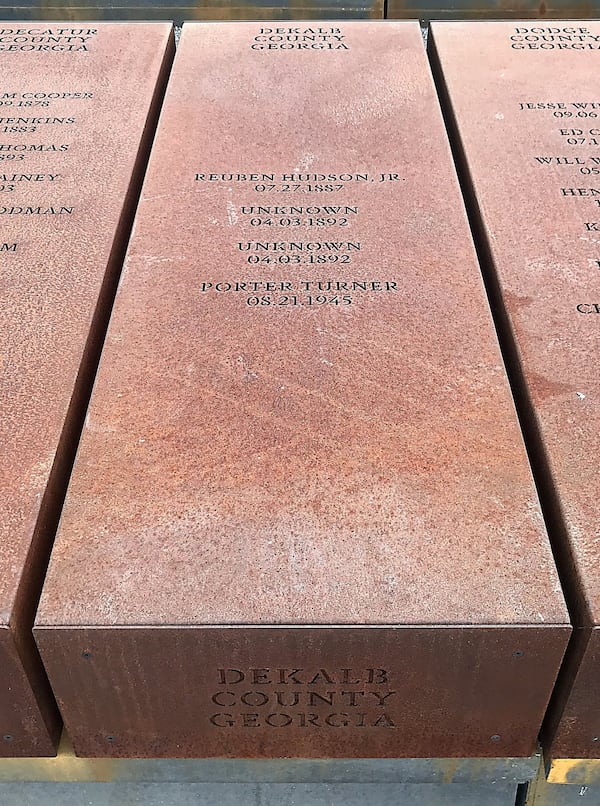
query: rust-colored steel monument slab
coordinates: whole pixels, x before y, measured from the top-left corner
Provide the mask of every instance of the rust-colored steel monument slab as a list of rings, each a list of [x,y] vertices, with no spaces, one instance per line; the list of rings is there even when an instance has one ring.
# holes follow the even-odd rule
[[[171,78],[120,288],[37,622],[36,637],[77,754],[92,756],[372,757],[529,756],[571,631],[483,287],[418,23],[280,24],[274,33],[257,23],[185,25]]]
[[[16,23],[2,27],[0,58],[0,479],[0,756],[41,756],[55,754],[60,721],[33,639],[32,624],[81,421],[82,409],[90,388],[100,333],[133,212],[131,208],[139,189],[154,114],[153,105],[165,73],[170,24],[128,24]]]
[[[465,174],[474,194],[484,247],[489,254],[490,281],[518,384],[551,530],[577,630],[547,725],[553,757],[600,757],[600,689],[598,681],[600,602],[600,263],[600,105],[595,70],[600,52],[600,23],[583,21],[528,23],[434,23],[433,47],[464,162]]]

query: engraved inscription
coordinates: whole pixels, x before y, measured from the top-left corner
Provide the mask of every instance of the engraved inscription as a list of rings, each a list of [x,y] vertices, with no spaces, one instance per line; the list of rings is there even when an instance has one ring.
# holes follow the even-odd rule
[[[95,94],[89,90],[72,86],[62,89],[55,86],[35,86],[39,79],[32,77],[32,87],[18,90],[0,86],[0,219],[3,223],[3,241],[0,245],[0,252],[7,254],[26,253],[32,240],[24,238],[28,221],[52,220],[59,217],[66,220],[77,213],[72,199],[62,197],[61,183],[69,181],[69,168],[71,143],[53,142],[53,132],[69,131],[69,137],[77,139],[80,121],[75,111],[88,108],[95,101]],[[79,50],[82,42],[87,42],[96,35],[96,29],[61,28],[54,29],[28,28],[5,28],[0,30],[0,50],[5,50],[9,42],[23,50],[42,50],[45,44],[51,49]],[[3,80],[11,80],[8,72]],[[52,44],[50,38],[57,39]]]
[[[349,46],[346,42],[341,28],[337,27],[261,27],[259,32],[253,39],[250,47],[254,50],[350,50]]]
[[[591,33],[587,27],[560,26],[549,26],[530,25],[516,27],[510,37],[512,50],[579,50],[600,49],[600,36]]]
[[[397,694],[391,687],[389,671],[380,667],[355,670],[350,668],[334,669],[297,667],[293,668],[218,668],[215,682],[218,689],[211,696],[212,712],[207,720],[216,728],[253,727],[281,728],[288,727],[341,728],[350,727],[394,728],[394,700]]]
[[[244,295],[245,306],[265,310],[310,308],[352,305],[368,295],[374,299],[382,292],[397,292],[400,286],[396,278],[381,278],[378,267],[368,264],[362,253],[369,247],[364,235],[340,240],[340,229],[345,228],[344,236],[350,236],[351,231],[360,227],[361,216],[367,208],[364,202],[360,206],[351,198],[356,185],[373,187],[373,205],[377,204],[376,193],[380,185],[392,186],[401,193],[404,177],[397,171],[380,171],[340,170],[328,172],[309,172],[290,170],[285,172],[267,171],[199,171],[193,174],[193,182],[201,189],[209,187],[225,193],[223,204],[223,222],[233,232],[231,246],[238,261],[247,271],[249,267],[291,270],[294,274],[282,277],[238,276],[224,281],[202,278],[199,287],[202,295]],[[235,204],[230,193],[236,188],[273,198],[259,204]],[[299,197],[303,194],[316,196],[315,203],[305,203],[301,197],[297,203],[286,203],[290,194]],[[237,229],[256,238],[234,240]],[[336,195],[334,204],[319,203],[324,195]],[[337,276],[319,273],[335,268]],[[352,276],[344,275],[352,267]],[[311,276],[312,268],[320,272]],[[248,228],[259,231],[248,233]]]
[[[228,282],[201,282],[200,293],[231,294],[244,294],[246,303],[249,307],[264,306],[291,306],[352,305],[356,294],[367,294],[396,292],[399,290],[397,281],[369,280],[309,279],[276,281],[259,279]]]
[[[561,203],[569,205],[576,222],[581,212],[580,232],[588,233],[600,232],[600,222],[585,220],[600,204],[600,182],[597,187],[592,184],[600,175],[600,127],[594,122],[600,118],[600,100],[563,100],[541,100],[531,99],[518,102],[518,111],[529,115],[533,114],[550,123],[552,134],[558,146],[554,154],[534,154],[530,157],[540,172],[540,178]],[[581,270],[582,286],[585,287],[585,277],[590,278],[600,267],[600,255],[592,253],[582,261]],[[572,309],[574,315],[587,315],[599,313],[597,302],[577,302]],[[590,251],[596,242],[595,238],[580,236],[581,240],[590,243]],[[561,27],[547,30],[565,31],[572,37],[574,29]],[[576,121],[579,125],[565,125],[565,121]],[[584,186],[585,177],[590,178],[590,185]],[[587,29],[580,29],[581,35]],[[595,154],[593,148],[599,148]]]
[[[73,52],[88,51],[92,39],[97,33],[97,29],[83,28],[49,27],[12,27],[8,28],[0,28],[0,52]]]
[[[20,108],[41,107],[45,108],[50,106],[53,102],[63,100],[88,100],[93,98],[93,93],[89,92],[10,92],[0,92],[0,107],[13,107]]]
[[[70,215],[74,212],[74,207],[58,206],[51,206],[47,207],[43,206],[39,206],[35,207],[31,206],[18,206],[4,207],[0,206],[0,215]]]
[[[39,144],[17,143],[4,143],[0,142],[0,162],[19,162],[23,161],[32,154],[63,153],[69,150],[70,144],[59,144],[43,143]]]

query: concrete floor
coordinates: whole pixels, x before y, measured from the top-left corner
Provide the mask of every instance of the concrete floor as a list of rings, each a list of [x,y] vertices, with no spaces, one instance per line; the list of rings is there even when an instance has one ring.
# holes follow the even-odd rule
[[[452,784],[192,784],[184,784],[28,783],[0,784],[0,806],[515,806],[516,786],[487,786]]]

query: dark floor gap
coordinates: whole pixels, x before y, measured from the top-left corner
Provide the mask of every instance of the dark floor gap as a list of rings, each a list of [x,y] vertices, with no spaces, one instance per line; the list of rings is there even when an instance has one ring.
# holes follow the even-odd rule
[[[517,786],[516,797],[515,802],[515,806],[527,806],[527,800],[529,787],[529,783],[522,783]]]

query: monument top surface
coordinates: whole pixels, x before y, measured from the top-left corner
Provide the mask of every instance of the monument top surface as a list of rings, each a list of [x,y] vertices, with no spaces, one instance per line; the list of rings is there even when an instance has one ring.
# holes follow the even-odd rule
[[[600,618],[600,557],[598,456],[600,448],[600,253],[598,249],[600,226],[600,101],[594,75],[600,48],[600,21],[530,21],[498,23],[434,23],[433,37],[459,131],[499,283],[533,408],[535,422],[554,484],[561,515],[577,572],[581,597],[596,624]]]
[[[473,248],[418,23],[276,23],[184,25],[90,409],[38,616],[39,626],[68,625],[553,624],[568,621]]]

